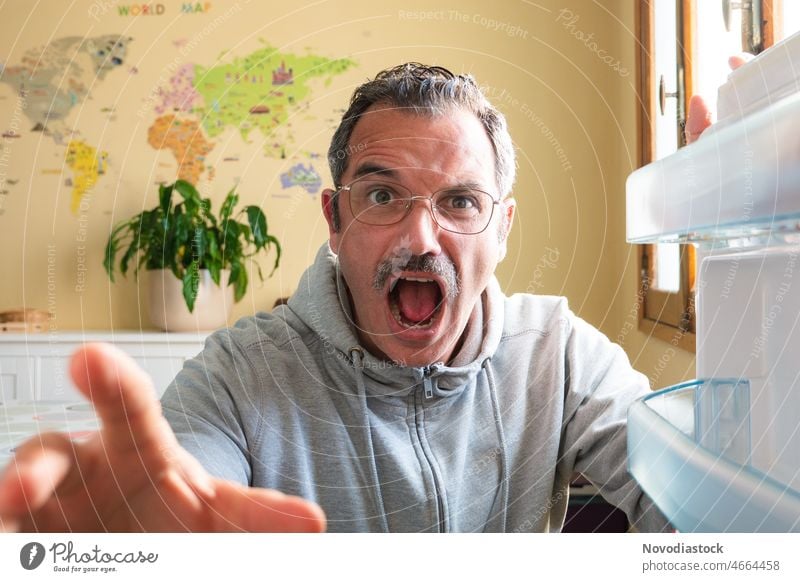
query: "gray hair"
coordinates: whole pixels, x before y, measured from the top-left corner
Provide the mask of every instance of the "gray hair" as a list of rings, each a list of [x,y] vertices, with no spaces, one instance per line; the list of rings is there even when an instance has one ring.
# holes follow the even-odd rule
[[[515,179],[516,163],[514,147],[508,130],[505,118],[488,100],[470,75],[456,75],[446,68],[411,62],[381,71],[374,79],[359,86],[351,97],[350,105],[333,136],[328,153],[329,166],[335,187],[339,188],[352,151],[359,151],[349,141],[357,123],[366,110],[377,103],[406,109],[417,116],[438,117],[455,108],[460,108],[475,114],[485,129],[494,149],[496,181],[501,198],[510,193]],[[339,231],[338,195],[333,197],[332,210],[334,230]]]

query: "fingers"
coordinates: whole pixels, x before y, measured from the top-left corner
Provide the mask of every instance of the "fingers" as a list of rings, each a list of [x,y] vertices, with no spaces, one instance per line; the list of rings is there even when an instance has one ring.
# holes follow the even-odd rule
[[[210,513],[210,527],[213,531],[228,532],[269,532],[318,533],[325,530],[326,520],[324,513],[318,505],[296,496],[291,496],[272,490],[245,487],[230,482],[217,480],[214,498],[207,499]]]
[[[698,95],[694,95],[690,99],[686,124],[685,129],[686,140],[687,144],[692,143],[698,139],[704,130],[710,126],[712,122],[712,115],[710,110],[704,99]]]
[[[134,449],[149,461],[155,460],[165,465],[171,450],[177,448],[177,441],[162,414],[160,405],[149,377],[131,358],[113,346],[106,344],[87,344],[76,352],[72,359],[70,369],[73,380],[80,391],[90,399],[102,424],[103,444],[116,448],[120,452],[127,452]]]
[[[712,123],[712,114],[706,102],[698,95],[693,95],[690,100],[685,130],[686,143],[689,144],[697,140],[700,136]],[[747,53],[742,53],[729,57],[728,63],[730,68],[734,70],[740,67],[754,58],[754,55]]]
[[[728,60],[729,67],[734,70],[753,59],[754,55],[747,53],[739,53],[739,54],[731,56]]]
[[[41,508],[52,497],[54,492],[68,475],[74,464],[74,455],[71,441],[63,435],[52,433],[45,433],[32,438],[17,449],[14,459],[7,465],[0,475],[0,529],[8,530],[16,530],[21,519]]]

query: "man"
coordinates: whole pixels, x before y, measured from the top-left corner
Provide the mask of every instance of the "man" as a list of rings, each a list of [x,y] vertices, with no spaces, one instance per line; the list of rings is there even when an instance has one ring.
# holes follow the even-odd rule
[[[87,345],[72,361],[72,375],[78,387],[93,401],[104,428],[88,442],[72,444],[64,435],[48,434],[24,444],[0,480],[0,522],[5,530],[74,530],[423,531],[558,531],[564,518],[569,478],[577,471],[586,476],[641,529],[660,531],[669,525],[626,473],[625,417],[630,402],[649,391],[645,378],[633,370],[621,349],[570,312],[564,299],[526,295],[503,296],[492,273],[504,255],[516,205],[510,194],[515,170],[514,151],[502,116],[488,103],[471,78],[413,63],[385,71],[357,90],[328,152],[335,188],[324,191],[321,204],[331,234],[288,304],[212,335],[200,356],[187,364],[163,397],[163,417],[143,372],[109,346]]]

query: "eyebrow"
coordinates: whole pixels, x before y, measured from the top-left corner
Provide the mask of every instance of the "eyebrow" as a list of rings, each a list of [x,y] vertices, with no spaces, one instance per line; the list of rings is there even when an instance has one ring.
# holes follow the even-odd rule
[[[400,181],[400,176],[398,172],[392,168],[380,165],[373,162],[367,162],[357,168],[354,174],[354,180],[369,175],[376,175],[391,178]],[[486,191],[484,186],[478,182],[470,181],[459,182],[445,187],[438,191],[468,189]]]
[[[357,179],[367,175],[375,174],[392,178],[399,179],[398,173],[390,167],[383,166],[372,162],[368,162],[358,167],[354,175],[354,179]]]

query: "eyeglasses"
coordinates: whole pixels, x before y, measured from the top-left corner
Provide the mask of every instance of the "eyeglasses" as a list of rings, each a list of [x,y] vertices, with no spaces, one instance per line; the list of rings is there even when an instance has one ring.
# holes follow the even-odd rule
[[[365,176],[339,188],[336,192],[348,191],[350,208],[356,220],[362,223],[375,226],[388,226],[402,221],[410,212],[415,200],[426,200],[430,202],[432,215],[437,225],[448,231],[460,234],[479,234],[487,228],[491,221],[494,209],[500,202],[484,191],[463,187],[451,187],[436,192],[430,196],[415,196],[411,190],[401,184]]]

